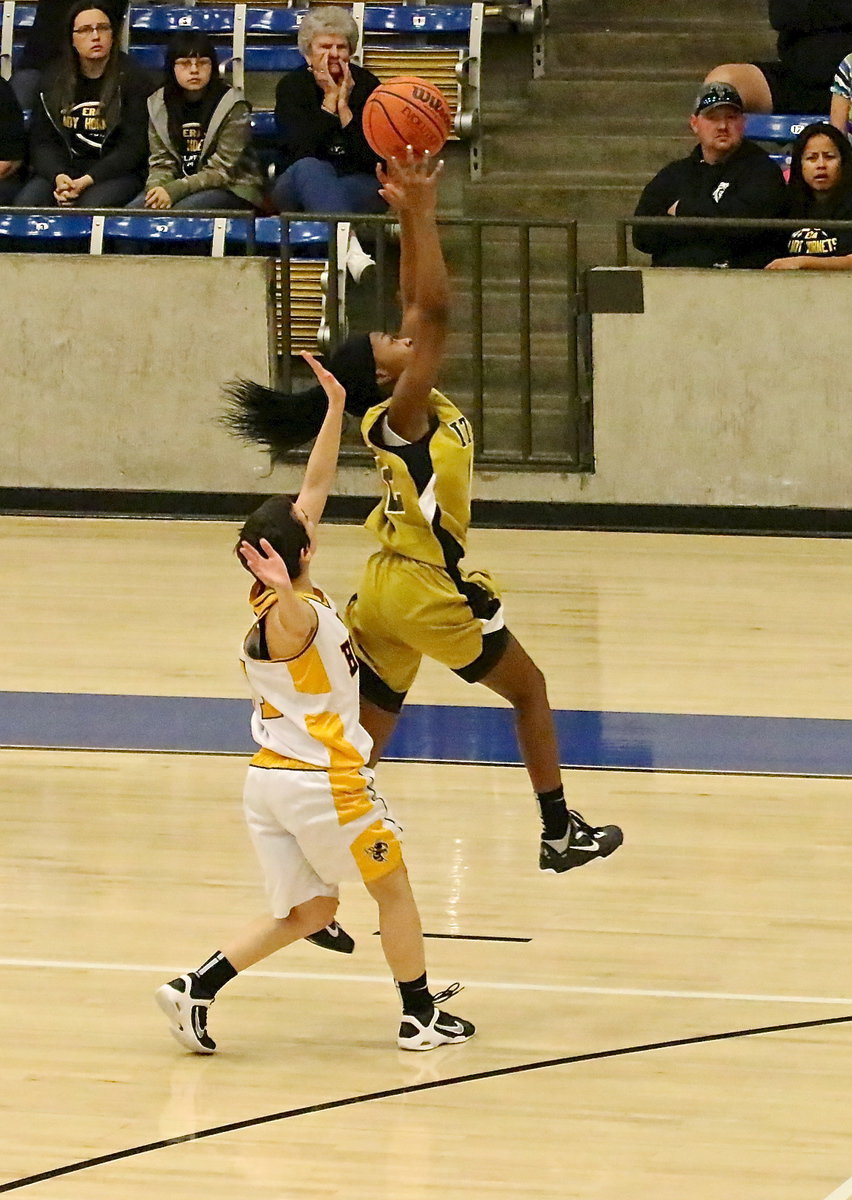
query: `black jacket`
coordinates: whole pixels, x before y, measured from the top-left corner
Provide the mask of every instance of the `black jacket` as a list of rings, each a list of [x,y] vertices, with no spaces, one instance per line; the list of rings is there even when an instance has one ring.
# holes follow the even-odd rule
[[[362,129],[362,113],[367,98],[380,82],[372,72],[350,63],[354,84],[349,103],[354,119],[343,129],[337,116],[322,110],[323,94],[306,65],[285,73],[277,85],[275,115],[279,139],[279,169],[283,170],[299,159],[313,157],[333,163],[338,175],[365,173],[373,174],[379,160],[366,141]]]
[[[667,165],[645,187],[635,211],[636,216],[665,216],[670,206],[678,200],[677,214],[666,227],[633,229],[633,244],[639,251],[652,255],[652,265],[706,267],[725,265],[740,267],[763,267],[774,255],[778,236],[766,236],[753,229],[739,233],[723,230],[713,231],[683,224],[680,217],[773,218],[786,216],[787,194],[782,172],[763,150],[753,143],[746,141],[724,162],[712,165],[705,163],[699,146],[687,157]]]
[[[26,157],[26,136],[22,111],[10,84],[4,79],[0,78],[0,161],[20,161]]]
[[[122,53],[119,86],[105,114],[107,131],[100,158],[85,160],[86,172],[97,183],[136,173],[144,183],[148,156],[148,125],[147,98],[154,86],[153,80]],[[77,176],[82,161],[73,156],[70,141],[62,123],[58,69],[45,73],[38,102],[34,108],[30,136],[31,166],[34,174],[52,182],[58,174],[64,173]]]
[[[852,0],[769,0],[769,16],[772,26],[779,34],[777,42],[778,58],[803,82],[818,87],[829,87],[841,60],[852,51]]]

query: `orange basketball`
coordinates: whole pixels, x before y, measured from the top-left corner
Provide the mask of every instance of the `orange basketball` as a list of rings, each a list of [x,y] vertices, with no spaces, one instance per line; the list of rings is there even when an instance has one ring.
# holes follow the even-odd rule
[[[452,130],[453,116],[445,97],[437,87],[418,77],[396,77],[379,86],[368,97],[364,107],[362,123],[365,136],[372,149],[383,159],[403,156],[409,144],[417,154],[438,154]]]

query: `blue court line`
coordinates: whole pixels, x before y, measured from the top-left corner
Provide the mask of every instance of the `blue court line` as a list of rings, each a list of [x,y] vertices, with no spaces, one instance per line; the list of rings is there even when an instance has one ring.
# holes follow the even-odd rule
[[[555,712],[563,766],[580,768],[822,776],[852,776],[852,721],[818,719],[563,710]],[[239,754],[251,753],[255,747],[249,733],[250,704],[246,699],[13,692],[0,692],[0,747],[19,747]],[[402,760],[520,765],[512,714],[510,709],[424,705],[407,705],[385,756]]]

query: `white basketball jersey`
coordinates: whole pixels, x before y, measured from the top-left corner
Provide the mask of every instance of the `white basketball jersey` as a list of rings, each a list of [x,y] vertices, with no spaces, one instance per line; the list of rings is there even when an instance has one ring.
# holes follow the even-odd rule
[[[261,657],[266,644],[261,630],[264,616],[276,602],[275,590],[256,583],[249,597],[258,619],[244,641],[241,657],[253,697],[252,736],[263,749],[290,761],[286,763],[268,762],[270,766],[308,766],[329,770],[356,770],[368,760],[373,741],[359,723],[358,664],[345,627],[331,601],[320,590],[302,596],[317,613],[318,625],[310,642],[296,657],[278,660]]]

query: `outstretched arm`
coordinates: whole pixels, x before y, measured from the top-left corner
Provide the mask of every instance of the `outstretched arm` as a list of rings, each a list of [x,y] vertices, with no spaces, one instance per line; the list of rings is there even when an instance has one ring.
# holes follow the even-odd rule
[[[415,440],[427,432],[430,393],[436,382],[444,351],[448,329],[450,305],[449,277],[444,259],[436,217],[438,185],[444,162],[432,160],[428,153],[417,159],[409,148],[405,160],[391,159],[386,172],[381,175],[381,196],[399,213],[401,232],[400,285],[403,313],[400,336],[412,338],[413,349],[408,363],[395,385],[388,412],[390,427],[407,441]]]
[[[252,572],[259,580],[275,590],[278,603],[272,607],[266,619],[273,626],[269,630],[275,640],[275,656],[286,657],[300,653],[312,635],[317,623],[316,613],[306,600],[295,593],[285,564],[269,542],[262,538],[257,549],[245,540],[239,546],[240,555]]]
[[[295,503],[307,519],[315,525],[320,521],[336,474],[346,393],[344,388],[330,372],[326,369],[308,352],[302,352],[302,356],[309,364],[328,397],[328,409],[308,460],[302,487]]]

